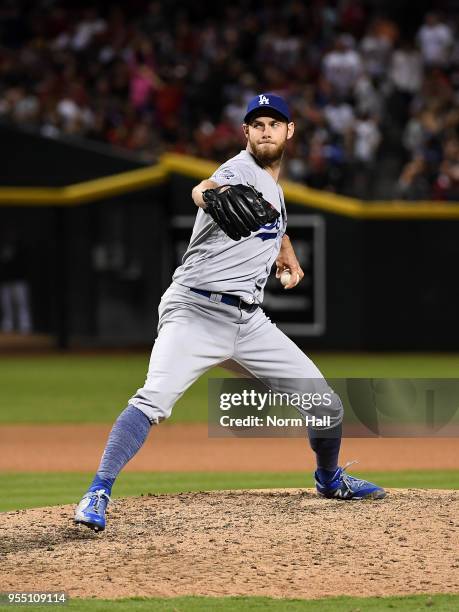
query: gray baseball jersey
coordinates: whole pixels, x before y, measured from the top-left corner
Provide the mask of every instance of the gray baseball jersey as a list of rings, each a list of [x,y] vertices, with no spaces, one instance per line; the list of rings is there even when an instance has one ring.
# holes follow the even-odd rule
[[[282,238],[286,230],[287,218],[285,204],[282,189],[268,171],[259,166],[255,159],[248,151],[244,150],[220,166],[210,178],[220,185],[233,184],[251,184],[279,211],[280,216],[275,222],[266,225],[246,238],[236,241],[230,239],[201,208],[198,210],[190,242],[181,264],[174,273],[173,280],[180,285],[207,290],[214,292],[235,294],[249,304],[262,302],[264,289],[273,264],[279,252]]]
[[[144,412],[153,423],[158,423],[170,416],[174,404],[196,379],[213,366],[232,360],[244,367],[252,376],[269,381],[272,388],[281,392],[328,389],[328,385],[315,365],[265,314],[261,308],[251,312],[220,302],[213,302],[207,297],[191,292],[190,288],[204,289],[216,293],[229,293],[239,296],[249,303],[261,303],[265,284],[279,251],[282,238],[285,232],[287,218],[282,190],[268,172],[260,167],[250,153],[243,151],[219,168],[210,178],[219,184],[252,184],[281,214],[277,221],[238,241],[231,240],[201,208],[198,212],[189,246],[173,277],[173,282],[162,297],[159,307],[158,336],[153,347],[146,382],[128,402]],[[342,403],[334,393],[335,400],[330,407],[329,414],[335,426],[342,418]]]

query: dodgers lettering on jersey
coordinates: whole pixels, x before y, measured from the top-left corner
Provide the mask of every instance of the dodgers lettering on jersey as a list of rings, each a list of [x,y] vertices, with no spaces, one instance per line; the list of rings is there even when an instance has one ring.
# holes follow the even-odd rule
[[[229,293],[240,297],[248,303],[261,303],[263,299],[264,287],[279,252],[282,238],[286,230],[287,217],[282,189],[271,175],[257,164],[256,160],[249,152],[244,150],[218,168],[210,179],[220,185],[251,184],[279,211],[280,216],[275,222],[267,224],[249,236],[233,242],[201,208],[198,211],[189,245],[183,257],[182,262],[173,275],[173,280],[182,285],[206,290],[218,293]]]

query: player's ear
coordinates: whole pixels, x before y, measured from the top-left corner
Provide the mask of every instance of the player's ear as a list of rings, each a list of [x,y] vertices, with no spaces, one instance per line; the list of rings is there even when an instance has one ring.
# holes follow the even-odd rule
[[[287,125],[287,139],[289,139],[293,136],[295,127],[293,122],[289,122]]]
[[[248,124],[244,123],[243,122],[242,126],[244,134],[246,138],[247,140],[248,138],[249,132],[249,128]]]

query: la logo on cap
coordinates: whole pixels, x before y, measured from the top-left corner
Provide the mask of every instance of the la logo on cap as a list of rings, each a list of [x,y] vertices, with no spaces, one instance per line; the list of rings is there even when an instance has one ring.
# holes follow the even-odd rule
[[[259,105],[262,105],[269,104],[269,97],[268,99],[265,95],[261,94],[260,96],[259,94]]]

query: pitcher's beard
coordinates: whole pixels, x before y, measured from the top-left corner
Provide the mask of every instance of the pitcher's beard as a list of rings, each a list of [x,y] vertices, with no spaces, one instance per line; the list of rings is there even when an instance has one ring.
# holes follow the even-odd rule
[[[270,165],[281,160],[285,147],[285,142],[278,145],[262,145],[251,142],[251,147],[253,154],[259,163],[259,164],[263,166]]]

